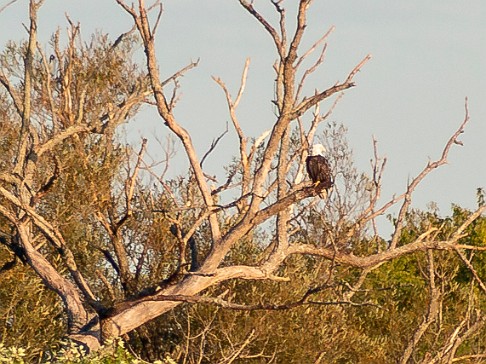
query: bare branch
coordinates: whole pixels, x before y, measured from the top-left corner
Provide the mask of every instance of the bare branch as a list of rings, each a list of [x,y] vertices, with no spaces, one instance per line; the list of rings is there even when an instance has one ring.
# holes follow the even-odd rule
[[[333,26],[320,38],[301,56],[299,58],[295,66],[296,69],[298,69],[304,60],[314,52],[329,36],[335,29],[335,26]],[[325,52],[326,46],[323,46],[323,49],[319,58],[317,59],[322,59],[323,57],[323,53]]]
[[[257,138],[251,147],[251,148],[248,159],[249,163],[251,163],[255,155],[256,151],[261,144],[262,146],[263,141],[271,134],[271,130],[266,130]]]
[[[198,66],[199,62],[199,58],[197,61],[193,62],[190,63],[179,70],[163,81],[161,82],[162,88],[171,82],[173,82],[184,75],[186,72]]]
[[[245,88],[250,60],[251,59],[247,58],[242,74],[240,86],[236,100],[233,101],[227,87],[221,79],[213,77],[215,81],[223,90],[225,94],[228,107],[232,123],[237,133],[239,140],[240,159],[243,171],[242,186],[242,195],[243,195],[249,192],[250,168],[251,159],[249,159],[246,153],[247,145],[247,139],[244,134],[236,115],[236,109],[239,104]]]
[[[5,88],[12,99],[13,102],[15,106],[17,112],[20,117],[22,117],[23,113],[23,106],[22,102],[21,97],[17,92],[14,87],[4,73],[1,70],[0,77],[0,82]]]
[[[69,280],[65,278],[31,245],[26,226],[24,224],[18,228],[19,235],[29,263],[37,274],[38,274],[48,287],[57,293],[62,297],[65,303],[68,316],[68,324],[71,329],[77,329],[81,331],[87,322],[85,320],[89,316],[83,306],[82,301],[74,284]]]
[[[390,249],[394,249],[396,246],[400,237],[406,214],[407,213],[412,200],[412,194],[421,181],[433,170],[447,163],[448,154],[453,144],[458,144],[458,137],[464,132],[464,128],[469,121],[468,103],[466,98],[465,105],[465,116],[463,121],[454,134],[450,137],[445,146],[442,153],[441,158],[433,162],[429,162],[424,169],[420,172],[418,176],[414,178],[408,186],[404,197],[404,201],[400,209],[395,226],[395,228],[390,246]],[[461,232],[457,232],[460,234],[464,228],[461,228]]]
[[[4,5],[5,6],[0,7],[0,14],[3,11],[9,6],[16,2],[18,0],[11,0],[11,1]]]
[[[435,284],[435,271],[433,253],[430,249],[427,253],[429,269],[429,287],[430,301],[428,305],[428,311],[422,322],[415,331],[406,348],[402,355],[400,363],[407,364],[411,356],[425,332],[436,319],[439,311],[439,299],[441,295]]]
[[[226,123],[226,127],[225,131],[215,139],[213,139],[213,140],[210,147],[206,153],[205,153],[201,159],[200,165],[202,166],[205,160],[209,155],[210,153],[214,151],[216,147],[219,142],[228,132],[228,126]]]
[[[304,73],[298,86],[295,98],[296,103],[297,102],[299,98],[305,84],[305,82],[308,76],[312,74],[324,61],[326,49],[326,44],[323,48],[319,57],[312,66],[307,69]]]
[[[334,305],[366,306],[376,306],[376,304],[366,302],[360,303],[349,301],[319,301],[309,300],[308,297],[315,293],[309,290],[302,298],[296,301],[282,304],[240,304],[231,302],[218,297],[197,296],[175,295],[162,295],[145,297],[139,302],[162,301],[167,301],[182,302],[202,304],[209,304],[228,309],[246,311],[275,311],[288,310],[297,307],[307,305],[323,306]]]
[[[66,129],[61,131],[54,136],[46,142],[34,149],[35,152],[38,157],[42,156],[45,153],[50,151],[65,140],[71,137],[71,136],[86,132],[90,130],[87,125],[80,124],[82,125],[74,125],[70,126]]]
[[[256,11],[252,4],[245,0],[239,0],[240,4],[259,22],[261,23],[266,30],[271,36],[274,42],[279,53],[281,59],[285,58],[284,57],[284,44],[277,33],[274,27],[271,26],[267,21],[260,13]]]
[[[464,318],[451,334],[448,339],[446,345],[442,349],[433,359],[426,362],[428,364],[451,363],[457,361],[454,357],[458,349],[465,339],[478,333],[486,323],[486,317],[478,313],[475,321],[472,320],[469,313]],[[471,355],[471,358],[481,357],[484,356],[480,354],[478,355]]]
[[[123,33],[119,36],[117,38],[113,43],[110,49],[112,51],[114,51],[122,41],[124,39],[136,30],[136,25],[133,25],[131,29],[128,31],[124,33]]]
[[[25,173],[24,169],[28,151],[28,144],[31,113],[31,96],[32,82],[34,70],[34,55],[36,50],[37,38],[37,14],[38,8],[42,5],[42,1],[37,3],[34,0],[30,0],[29,13],[30,23],[29,36],[29,40],[25,57],[24,58],[24,83],[23,98],[22,102],[23,106],[22,111],[22,119],[19,144],[18,149],[14,172],[20,175],[24,175]]]
[[[475,220],[481,216],[484,211],[486,211],[486,205],[481,205],[483,206],[479,206],[477,210],[472,213],[454,233],[452,236],[456,238],[464,236],[464,232]]]
[[[343,91],[349,88],[354,87],[354,83],[352,81],[354,77],[367,62],[371,59],[371,55],[367,55],[350,73],[344,83],[337,84],[309,98],[305,99],[292,111],[291,118],[294,119],[304,114],[305,112],[318,103],[338,92]]]
[[[298,12],[297,17],[297,24],[294,36],[291,42],[287,57],[285,61],[286,65],[286,68],[293,68],[293,65],[297,58],[297,51],[303,36],[306,26],[307,11],[309,7],[313,0],[300,0]]]
[[[133,17],[135,18],[137,15],[133,4],[133,2],[131,7],[130,7],[124,3],[124,0],[116,0],[119,5],[122,6],[123,9]],[[137,26],[139,25],[136,22]]]
[[[486,353],[482,353],[484,354],[477,354],[465,355],[458,357],[452,359],[451,362],[453,362],[451,363],[464,361],[465,362],[470,360],[468,359],[481,359],[486,358]]]
[[[139,14],[133,8],[129,8],[122,0],[116,0],[132,17],[137,26],[144,45],[147,63],[147,67],[151,84],[153,94],[155,98],[157,109],[159,114],[171,130],[181,141],[184,147],[192,168],[199,188],[204,201],[208,208],[212,207],[214,203],[211,195],[211,191],[208,185],[199,161],[190,135],[176,120],[172,112],[170,105],[165,97],[156,59],[154,40],[151,32],[146,9],[144,7],[143,1],[139,0]],[[210,215],[209,220],[213,241],[217,242],[221,240],[221,233],[218,220],[215,215]]]
[[[247,58],[246,60],[241,78],[240,87],[236,98],[233,105],[236,109],[238,106],[244,91],[246,84],[247,76],[250,63],[250,58]]]
[[[160,0],[158,0],[147,10],[149,11],[157,6],[159,9],[155,23],[152,28],[151,35],[152,33],[152,37],[156,37],[155,36],[163,11],[163,6],[160,2]]]
[[[475,280],[476,281],[483,292],[486,293],[486,286],[476,271],[471,263],[471,261],[462,253],[460,249],[456,246],[455,251],[460,258],[469,270],[473,276]]]
[[[289,248],[288,254],[307,254],[321,256],[327,259],[334,260],[338,263],[356,267],[365,268],[373,266],[380,263],[389,261],[414,252],[425,251],[429,249],[455,251],[457,239],[451,239],[453,240],[436,241],[432,240],[422,241],[417,241],[378,253],[367,256],[357,256],[340,252],[336,252],[333,248],[317,247],[306,244],[292,244]],[[475,247],[470,250],[476,250]]]
[[[137,161],[132,174],[125,183],[125,191],[126,197],[125,201],[126,211],[123,217],[118,221],[117,226],[118,230],[128,218],[133,214],[132,207],[132,201],[134,193],[136,181],[147,145],[147,139],[143,138],[140,149],[137,156]]]

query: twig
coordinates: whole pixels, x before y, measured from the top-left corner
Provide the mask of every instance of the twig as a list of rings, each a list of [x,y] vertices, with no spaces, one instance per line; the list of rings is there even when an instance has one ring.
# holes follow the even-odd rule
[[[252,341],[255,338],[256,334],[255,335],[256,330],[252,329],[245,339],[245,340],[240,346],[237,350],[235,350],[231,357],[224,361],[224,364],[230,364],[234,362],[234,360],[238,358],[245,347],[247,347]]]
[[[9,6],[16,2],[18,0],[11,0],[11,1],[0,8],[0,14],[3,11]]]
[[[483,354],[478,354],[464,355],[460,357],[454,358],[450,361],[453,362],[466,361],[466,360],[470,361],[470,359],[479,359],[486,358],[486,353],[481,353]]]
[[[276,46],[280,56],[283,60],[284,56],[284,51],[282,47],[283,42],[281,41],[280,37],[274,27],[272,27],[264,17],[260,13],[256,11],[252,4],[245,0],[239,0],[240,4],[259,22],[261,23],[266,30],[271,36]]]
[[[190,63],[179,70],[163,81],[161,83],[162,86],[165,86],[172,81],[173,81],[181,77],[188,71],[198,66],[200,60],[198,59],[197,61],[193,62]]]
[[[163,6],[161,2],[160,4],[160,0],[157,0],[148,10],[149,12],[154,8],[158,6],[159,7],[159,11],[158,11],[156,20],[151,32],[152,36],[152,38],[154,38],[159,25],[160,21],[163,11]]]
[[[455,247],[455,251],[460,258],[472,274],[474,278],[483,292],[486,293],[486,286],[479,276],[471,263],[466,257],[460,250],[459,248]]]
[[[136,30],[136,25],[134,24],[130,30],[124,33],[123,33],[119,36],[117,38],[113,43],[110,49],[110,51],[114,51],[122,41],[123,39],[132,33]]]
[[[299,83],[295,98],[296,102],[298,100],[305,83],[306,78],[312,73],[324,62],[325,54],[327,48],[327,44],[324,45],[319,56],[312,66],[309,67],[304,73]],[[319,45],[334,31],[335,27],[333,25],[329,30],[308,49],[298,60],[295,65],[295,69],[298,69],[303,61],[311,54],[312,54]]]
[[[213,139],[213,140],[210,147],[206,153],[205,153],[200,162],[201,169],[205,160],[209,155],[216,147],[219,142],[228,132],[228,124],[226,124],[226,128],[224,132],[215,139]]]
[[[242,74],[239,90],[235,101],[233,101],[227,87],[221,79],[213,77],[213,80],[222,88],[225,95],[232,123],[237,133],[239,140],[240,161],[242,166],[242,194],[245,194],[249,192],[250,176],[250,169],[251,159],[247,155],[247,138],[246,138],[236,115],[236,110],[242,97],[246,84],[247,76],[250,63],[250,59],[247,58]]]
[[[137,156],[137,161],[133,172],[126,182],[125,186],[126,198],[126,214],[127,218],[132,215],[131,203],[134,194],[135,184],[140,168],[147,145],[147,139],[143,137],[140,149]],[[120,220],[119,224],[123,222]]]

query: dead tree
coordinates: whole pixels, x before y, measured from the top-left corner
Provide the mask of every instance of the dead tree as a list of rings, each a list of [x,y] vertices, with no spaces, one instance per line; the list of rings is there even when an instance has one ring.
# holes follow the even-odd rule
[[[275,26],[261,14],[251,1],[239,0],[240,5],[268,34],[279,56],[274,64],[276,120],[271,130],[253,142],[244,132],[236,111],[243,96],[249,61],[245,65],[239,89],[234,99],[222,79],[215,79],[225,95],[232,124],[238,136],[239,148],[234,151],[239,157],[239,166],[220,187],[213,189],[189,133],[177,119],[175,113],[179,77],[198,64],[191,63],[167,79],[161,78],[156,55],[156,31],[163,12],[159,1],[147,7],[143,0],[138,0],[137,5],[129,5],[123,0],[116,0],[122,9],[132,18],[142,42],[145,53],[147,78],[127,90],[122,102],[112,104],[109,111],[93,124],[83,123],[83,107],[76,109],[71,103],[68,89],[64,88],[63,112],[59,113],[47,86],[47,102],[52,105],[54,127],[48,134],[33,125],[31,111],[31,92],[34,67],[33,60],[37,50],[37,11],[42,2],[31,0],[29,40],[25,58],[25,72],[21,89],[15,87],[5,72],[0,73],[0,81],[14,105],[21,122],[16,157],[11,169],[0,171],[0,213],[14,228],[16,238],[7,243],[23,252],[21,257],[63,301],[68,319],[69,337],[95,350],[105,339],[122,335],[173,309],[182,302],[210,303],[230,308],[245,309],[244,305],[228,302],[221,297],[208,297],[201,294],[208,288],[231,279],[284,281],[290,279],[276,273],[289,256],[299,254],[311,255],[340,264],[363,269],[362,282],[368,273],[385,262],[420,251],[439,250],[457,251],[481,249],[459,243],[469,225],[483,213],[485,206],[481,206],[446,240],[439,240],[433,230],[425,231],[414,241],[405,245],[398,244],[407,212],[410,208],[414,190],[428,174],[445,163],[453,145],[461,144],[459,137],[469,120],[467,111],[463,122],[447,142],[439,159],[426,165],[420,174],[410,182],[405,192],[384,203],[380,201],[383,168],[385,163],[376,156],[373,166],[368,204],[346,226],[346,234],[339,236],[343,243],[394,206],[400,205],[392,240],[387,248],[370,255],[358,256],[331,246],[292,240],[291,221],[296,214],[316,203],[314,186],[304,176],[304,162],[318,126],[326,119],[328,113],[321,113],[319,105],[330,98],[340,99],[342,92],[355,86],[354,78],[371,57],[366,56],[339,82],[309,95],[302,95],[305,82],[323,62],[328,31],[307,50],[301,50],[311,0],[299,0],[296,13],[296,28],[291,32],[287,27],[287,12],[279,0],[272,3],[280,21]],[[125,120],[142,101],[154,104],[163,123],[182,143],[201,201],[191,226],[180,227],[176,218],[171,222],[175,227],[172,234],[180,241],[181,249],[189,243],[198,229],[205,223],[210,228],[210,250],[191,270],[183,269],[183,260],[174,277],[163,285],[135,291],[133,269],[128,262],[122,227],[133,218],[134,187],[143,158],[144,146],[140,149],[135,166],[127,176],[123,193],[125,206],[123,213],[108,218],[101,212],[96,217],[106,231],[113,251],[104,251],[108,264],[117,272],[122,286],[133,295],[109,308],[100,302],[92,284],[81,273],[68,241],[54,222],[44,216],[39,201],[52,184],[49,180],[39,184],[39,170],[57,146],[64,141],[83,135],[105,135]],[[238,241],[272,218],[277,219],[272,249],[267,249],[259,264],[222,266],[222,262]],[[36,243],[41,238],[59,253],[69,274],[61,274]],[[223,205],[216,202],[218,195],[230,189],[237,192],[237,198]],[[431,303],[430,314],[409,343],[411,348],[433,317],[435,308]],[[298,130],[301,142],[298,150],[291,153],[290,138],[293,130]],[[228,229],[222,229],[221,216],[230,213],[234,224]],[[69,84],[69,73],[66,69],[55,82]],[[430,276],[430,288],[432,301],[436,298],[433,275]],[[149,22],[149,11],[156,11],[154,25]],[[313,58],[314,62],[305,69],[304,61]],[[407,349],[402,358],[405,362],[412,351]],[[429,267],[433,270],[433,256],[429,253]],[[56,179],[56,169],[52,167],[52,182]],[[238,172],[238,183],[231,182]],[[167,88],[169,83],[176,83],[175,87]],[[45,70],[49,66],[44,56]]]

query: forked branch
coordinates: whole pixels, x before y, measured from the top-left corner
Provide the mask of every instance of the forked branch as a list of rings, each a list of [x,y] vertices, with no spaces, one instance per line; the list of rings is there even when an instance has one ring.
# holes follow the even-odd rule
[[[210,208],[214,205],[210,189],[208,185],[190,135],[177,121],[171,108],[171,103],[168,102],[164,94],[163,85],[161,81],[155,51],[155,47],[153,35],[148,18],[147,10],[144,6],[144,0],[139,0],[139,7],[138,12],[132,7],[127,6],[123,0],[117,0],[117,3],[124,8],[127,13],[131,15],[136,25],[143,42],[146,56],[147,66],[152,89],[158,112],[172,132],[181,140],[193,171],[202,196],[207,207]],[[209,215],[209,222],[213,240],[218,242],[221,238],[221,233],[218,220],[215,215]]]
[[[349,74],[346,79],[343,83],[339,83],[311,97],[305,99],[293,110],[291,114],[291,118],[294,119],[301,116],[308,110],[317,104],[333,95],[334,94],[345,90],[355,86],[355,85],[352,81],[354,77],[361,69],[371,58],[371,55],[367,55]]]
[[[467,97],[465,103],[465,116],[463,121],[459,127],[449,139],[444,148],[440,159],[433,162],[428,162],[424,169],[420,172],[418,176],[414,178],[408,186],[404,195],[404,200],[399,212],[395,226],[395,228],[390,246],[390,249],[394,249],[396,246],[400,237],[407,211],[408,212],[412,199],[412,195],[418,185],[431,171],[447,163],[448,154],[453,144],[463,145],[462,143],[458,138],[464,131],[466,125],[470,119],[469,115]]]

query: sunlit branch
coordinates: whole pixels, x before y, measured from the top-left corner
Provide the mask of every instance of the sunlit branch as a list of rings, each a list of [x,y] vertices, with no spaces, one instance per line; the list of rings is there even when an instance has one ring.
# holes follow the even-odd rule
[[[228,125],[226,125],[226,127],[225,131],[222,132],[222,134],[212,141],[211,145],[208,150],[203,156],[201,159],[200,164],[202,168],[202,166],[205,160],[215,149],[220,140],[228,133]]]
[[[467,98],[465,104],[465,116],[463,121],[459,127],[447,142],[439,159],[433,162],[429,161],[425,168],[410,182],[404,195],[404,201],[401,207],[396,221],[395,228],[390,246],[390,249],[394,249],[396,246],[400,237],[406,214],[412,201],[412,195],[418,185],[431,171],[447,163],[448,154],[453,144],[457,144],[462,145],[462,142],[457,139],[464,131],[465,126],[470,120],[469,116]]]
[[[241,78],[240,87],[236,98],[233,102],[229,91],[224,83],[221,79],[213,77],[215,81],[223,90],[225,94],[231,120],[239,139],[239,145],[240,159],[242,166],[243,173],[242,182],[242,195],[243,195],[249,192],[250,176],[250,168],[251,158],[248,157],[246,153],[247,145],[247,140],[241,127],[238,119],[236,115],[236,109],[238,106],[242,97],[246,84],[247,76],[250,63],[250,59],[247,57]]]
[[[304,114],[305,112],[318,103],[328,98],[334,94],[347,89],[356,86],[352,81],[354,77],[360,70],[372,57],[368,55],[348,74],[347,78],[344,83],[339,83],[329,88],[324,91],[320,92],[313,96],[305,99],[293,110],[291,114],[291,118],[294,119]]]
[[[284,53],[283,44],[284,44],[274,27],[272,27],[264,17],[257,11],[255,9],[251,3],[245,0],[239,0],[240,4],[262,25],[271,36],[279,53],[281,59],[285,58],[284,57]]]
[[[147,61],[147,66],[153,94],[156,104],[158,113],[170,129],[181,141],[183,145],[196,179],[198,187],[206,205],[210,208],[214,203],[211,195],[211,191],[206,181],[206,179],[194,147],[190,134],[177,121],[166,98],[164,94],[163,87],[160,77],[155,50],[154,38],[151,32],[147,13],[142,0],[139,0],[139,13],[137,13],[133,7],[129,7],[121,0],[117,0],[117,3],[121,5],[132,17],[138,29],[143,42]],[[218,221],[216,215],[209,215],[209,222],[213,240],[218,242],[221,238],[221,233]]]

